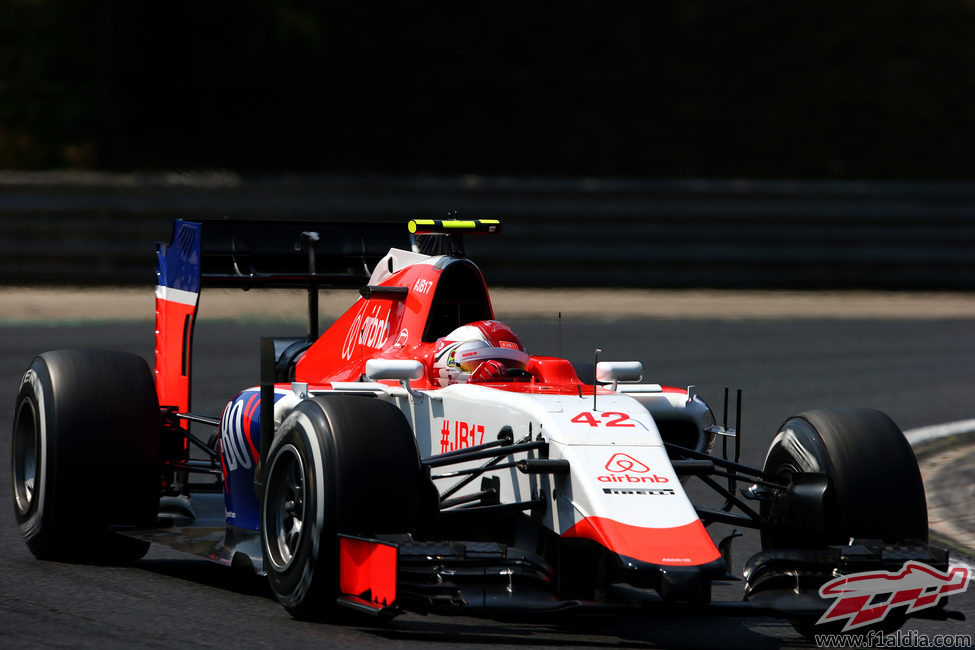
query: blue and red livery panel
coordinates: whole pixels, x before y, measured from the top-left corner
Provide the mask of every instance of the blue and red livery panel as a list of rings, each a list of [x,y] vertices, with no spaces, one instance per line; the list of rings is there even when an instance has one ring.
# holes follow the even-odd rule
[[[157,244],[157,278],[155,308],[156,323],[155,332],[155,379],[159,404],[163,407],[175,407],[180,412],[188,412],[190,405],[190,360],[191,340],[200,289],[201,238],[202,224],[175,219],[171,244]]]
[[[259,530],[259,504],[254,487],[254,474],[260,451],[260,388],[253,388],[244,391],[238,395],[226,406],[222,415],[219,429],[220,443],[220,458],[224,480],[226,519],[228,524],[251,530]],[[275,403],[286,394],[283,389],[275,391]]]

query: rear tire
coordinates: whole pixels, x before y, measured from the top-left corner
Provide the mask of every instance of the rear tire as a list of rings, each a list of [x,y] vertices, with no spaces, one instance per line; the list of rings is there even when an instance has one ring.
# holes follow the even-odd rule
[[[16,399],[11,453],[14,515],[30,551],[40,559],[98,562],[129,562],[143,557],[149,543],[116,535],[112,529],[149,527],[155,523],[159,496],[159,472],[158,457],[159,413],[152,374],[143,358],[123,352],[92,350],[61,350],[38,355],[25,375]]]
[[[373,397],[321,396],[299,403],[278,429],[267,457],[261,512],[261,535],[265,569],[274,595],[296,619],[323,620],[333,615],[339,591],[338,533],[365,536],[387,533],[415,532],[436,509],[436,494],[421,464],[413,431],[397,407]]]

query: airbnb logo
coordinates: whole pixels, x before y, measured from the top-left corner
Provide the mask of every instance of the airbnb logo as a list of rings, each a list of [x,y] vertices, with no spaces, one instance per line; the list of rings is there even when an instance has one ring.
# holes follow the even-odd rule
[[[601,482],[622,483],[666,483],[670,480],[666,477],[654,474],[642,476],[637,476],[626,474],[620,475],[608,475],[598,476],[597,480]]]
[[[645,473],[650,471],[649,467],[629,455],[622,453],[616,453],[610,458],[605,467],[608,471],[615,472],[626,472]]]
[[[611,475],[596,476],[599,482],[621,483],[668,483],[669,479],[651,472],[650,468],[640,461],[624,453],[616,453],[610,458],[605,467],[609,471],[615,473]],[[631,474],[642,474],[642,476],[636,476]]]

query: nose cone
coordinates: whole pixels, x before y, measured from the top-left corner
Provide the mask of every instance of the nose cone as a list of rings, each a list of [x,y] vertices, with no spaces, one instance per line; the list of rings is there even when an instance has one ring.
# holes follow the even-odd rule
[[[597,542],[619,556],[642,563],[666,566],[694,566],[708,564],[720,558],[720,554],[699,519],[684,525],[665,528],[642,527],[619,522],[609,518],[592,516],[584,518],[565,532],[563,536],[590,539]]]
[[[669,601],[703,603],[710,602],[710,582],[725,575],[726,569],[724,561],[700,520],[670,528],[647,528],[624,524],[605,517],[586,517],[566,532],[562,537],[589,539],[596,542],[615,555],[618,561],[617,574],[611,577],[613,581],[655,589],[662,598]]]

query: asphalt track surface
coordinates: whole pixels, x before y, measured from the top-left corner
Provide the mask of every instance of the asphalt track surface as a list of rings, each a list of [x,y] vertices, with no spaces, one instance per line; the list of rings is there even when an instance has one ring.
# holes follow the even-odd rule
[[[578,617],[562,620],[532,619],[517,622],[407,615],[382,626],[354,619],[345,625],[308,624],[292,620],[273,598],[264,581],[161,547],[153,547],[143,561],[124,568],[35,561],[20,539],[11,510],[9,450],[13,401],[20,377],[36,352],[65,347],[107,347],[152,356],[151,322],[57,326],[0,326],[0,398],[8,401],[0,412],[0,533],[0,647],[338,647],[483,648],[487,647],[740,648],[814,647],[782,620],[767,618],[676,616],[649,611],[638,616]],[[885,410],[904,429],[973,418],[975,376],[975,321],[968,319],[782,320],[606,320],[564,319],[560,330],[555,318],[507,319],[534,354],[561,354],[577,362],[582,376],[591,371],[592,348],[602,348],[602,360],[643,360],[646,380],[677,386],[696,385],[699,393],[719,412],[723,385],[743,389],[743,462],[760,465],[772,435],[785,417],[808,408],[853,404]],[[301,326],[201,321],[196,334],[194,410],[217,415],[226,399],[241,388],[257,383],[258,336],[301,334]],[[910,621],[904,629],[926,634],[975,634],[975,588],[953,599],[948,607],[967,614],[967,622]],[[757,534],[748,532],[735,546],[734,572],[758,549]],[[715,587],[714,599],[740,600],[741,583]],[[91,495],[92,508],[112,495]]]

